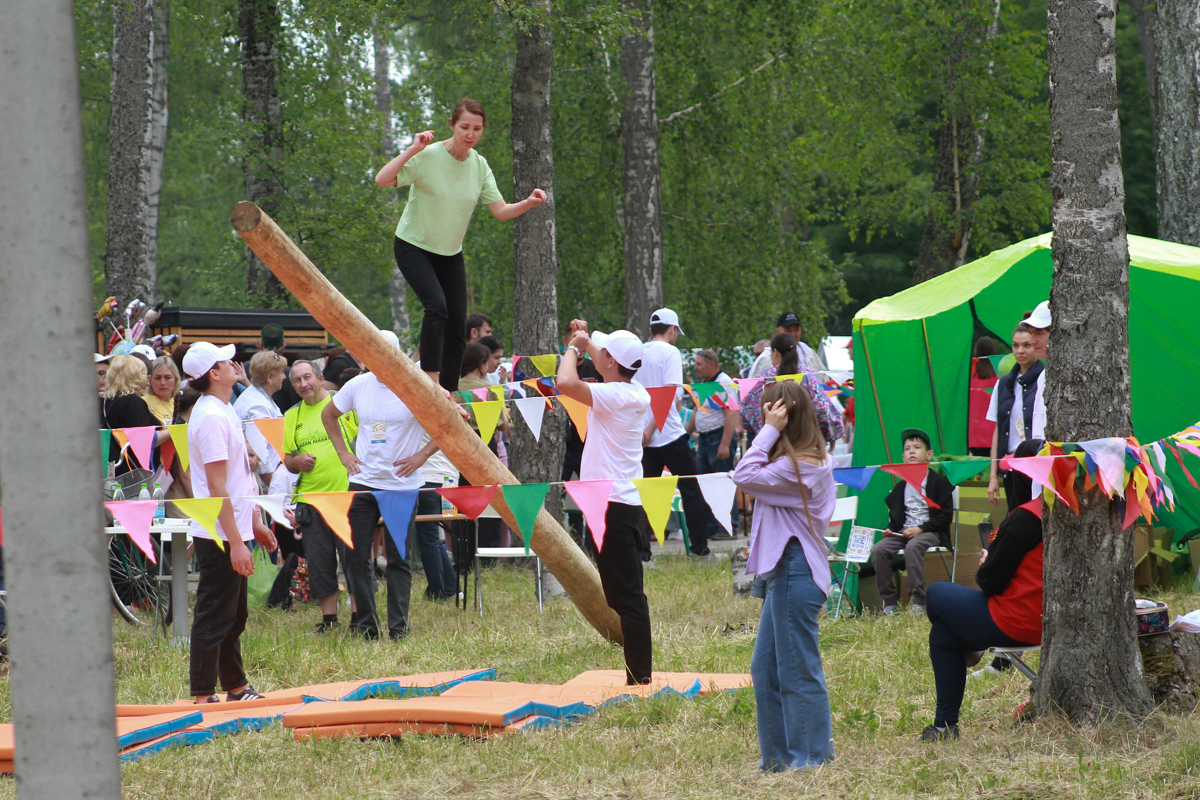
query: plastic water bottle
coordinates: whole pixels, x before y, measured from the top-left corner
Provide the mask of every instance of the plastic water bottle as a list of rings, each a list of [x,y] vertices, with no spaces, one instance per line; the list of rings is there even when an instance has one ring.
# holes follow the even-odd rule
[[[841,598],[842,592],[840,585],[835,582],[832,586],[827,601],[827,609],[832,618],[837,619],[838,605]]]
[[[148,487],[147,483],[142,482],[140,490],[138,496],[138,501],[148,501],[152,499]]]
[[[126,500],[121,484],[117,483],[113,492],[113,500],[118,502]]]
[[[456,513],[456,509],[450,501],[443,496],[441,499],[441,512],[443,516],[452,516]],[[451,488],[456,486],[457,481],[447,475],[443,480],[443,488]]]
[[[165,496],[160,483],[156,483],[152,497],[156,504],[153,522],[155,524],[163,524],[165,521]]]

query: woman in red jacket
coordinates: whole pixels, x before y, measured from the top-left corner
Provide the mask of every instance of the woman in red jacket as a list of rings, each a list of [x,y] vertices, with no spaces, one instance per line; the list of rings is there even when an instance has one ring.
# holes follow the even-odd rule
[[[1031,498],[1032,483],[1028,477],[1014,471],[1014,488],[1019,497],[1016,505],[1001,524],[989,548],[985,550],[976,577],[979,590],[946,582],[933,583],[927,589],[927,614],[932,626],[930,634],[930,654],[936,685],[936,713],[933,724],[925,728],[920,741],[940,741],[959,738],[958,720],[966,683],[967,654],[993,647],[1033,646],[1041,643],[1043,592],[1042,566],[1043,562],[1042,507],[1041,498]],[[1043,442],[1033,440],[1023,442],[1014,453],[1015,457],[1035,456]]]

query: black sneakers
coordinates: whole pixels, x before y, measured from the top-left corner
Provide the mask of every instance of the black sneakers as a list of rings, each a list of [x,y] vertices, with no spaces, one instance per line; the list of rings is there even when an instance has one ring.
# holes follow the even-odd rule
[[[945,728],[939,730],[936,726],[932,725],[927,726],[923,731],[920,737],[920,742],[939,742],[952,740],[958,740],[960,737],[960,732],[957,724],[949,723]]]
[[[226,695],[226,702],[235,702],[249,700],[264,699],[264,695],[257,693],[252,686],[248,685],[245,688],[237,692],[231,692]],[[208,702],[215,702],[212,698]],[[213,698],[217,697],[214,694]]]

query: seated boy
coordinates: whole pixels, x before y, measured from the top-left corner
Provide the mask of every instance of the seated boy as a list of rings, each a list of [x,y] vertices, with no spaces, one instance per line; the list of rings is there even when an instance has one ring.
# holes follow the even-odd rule
[[[884,606],[883,613],[888,616],[898,611],[899,595],[894,582],[892,561],[903,548],[908,581],[912,614],[924,614],[925,596],[924,561],[926,549],[936,546],[951,547],[950,526],[953,516],[953,487],[943,475],[929,470],[923,482],[921,495],[906,482],[899,482],[884,500],[889,512],[889,526],[883,532],[884,538],[873,547],[871,554],[878,590]],[[921,463],[929,461],[932,455],[930,438],[922,429],[910,428],[901,433],[904,463]],[[935,508],[927,503],[926,498],[941,507]]]

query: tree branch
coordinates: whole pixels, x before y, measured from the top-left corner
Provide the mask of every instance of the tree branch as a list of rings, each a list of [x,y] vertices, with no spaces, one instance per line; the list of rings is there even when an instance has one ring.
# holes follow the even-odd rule
[[[708,101],[715,100],[726,92],[742,84],[749,78],[759,73],[777,61],[781,61],[787,58],[788,54],[782,53],[772,57],[746,75],[744,75],[721,89],[711,96]],[[676,121],[699,109],[707,101],[701,101],[659,120],[660,126]]]

